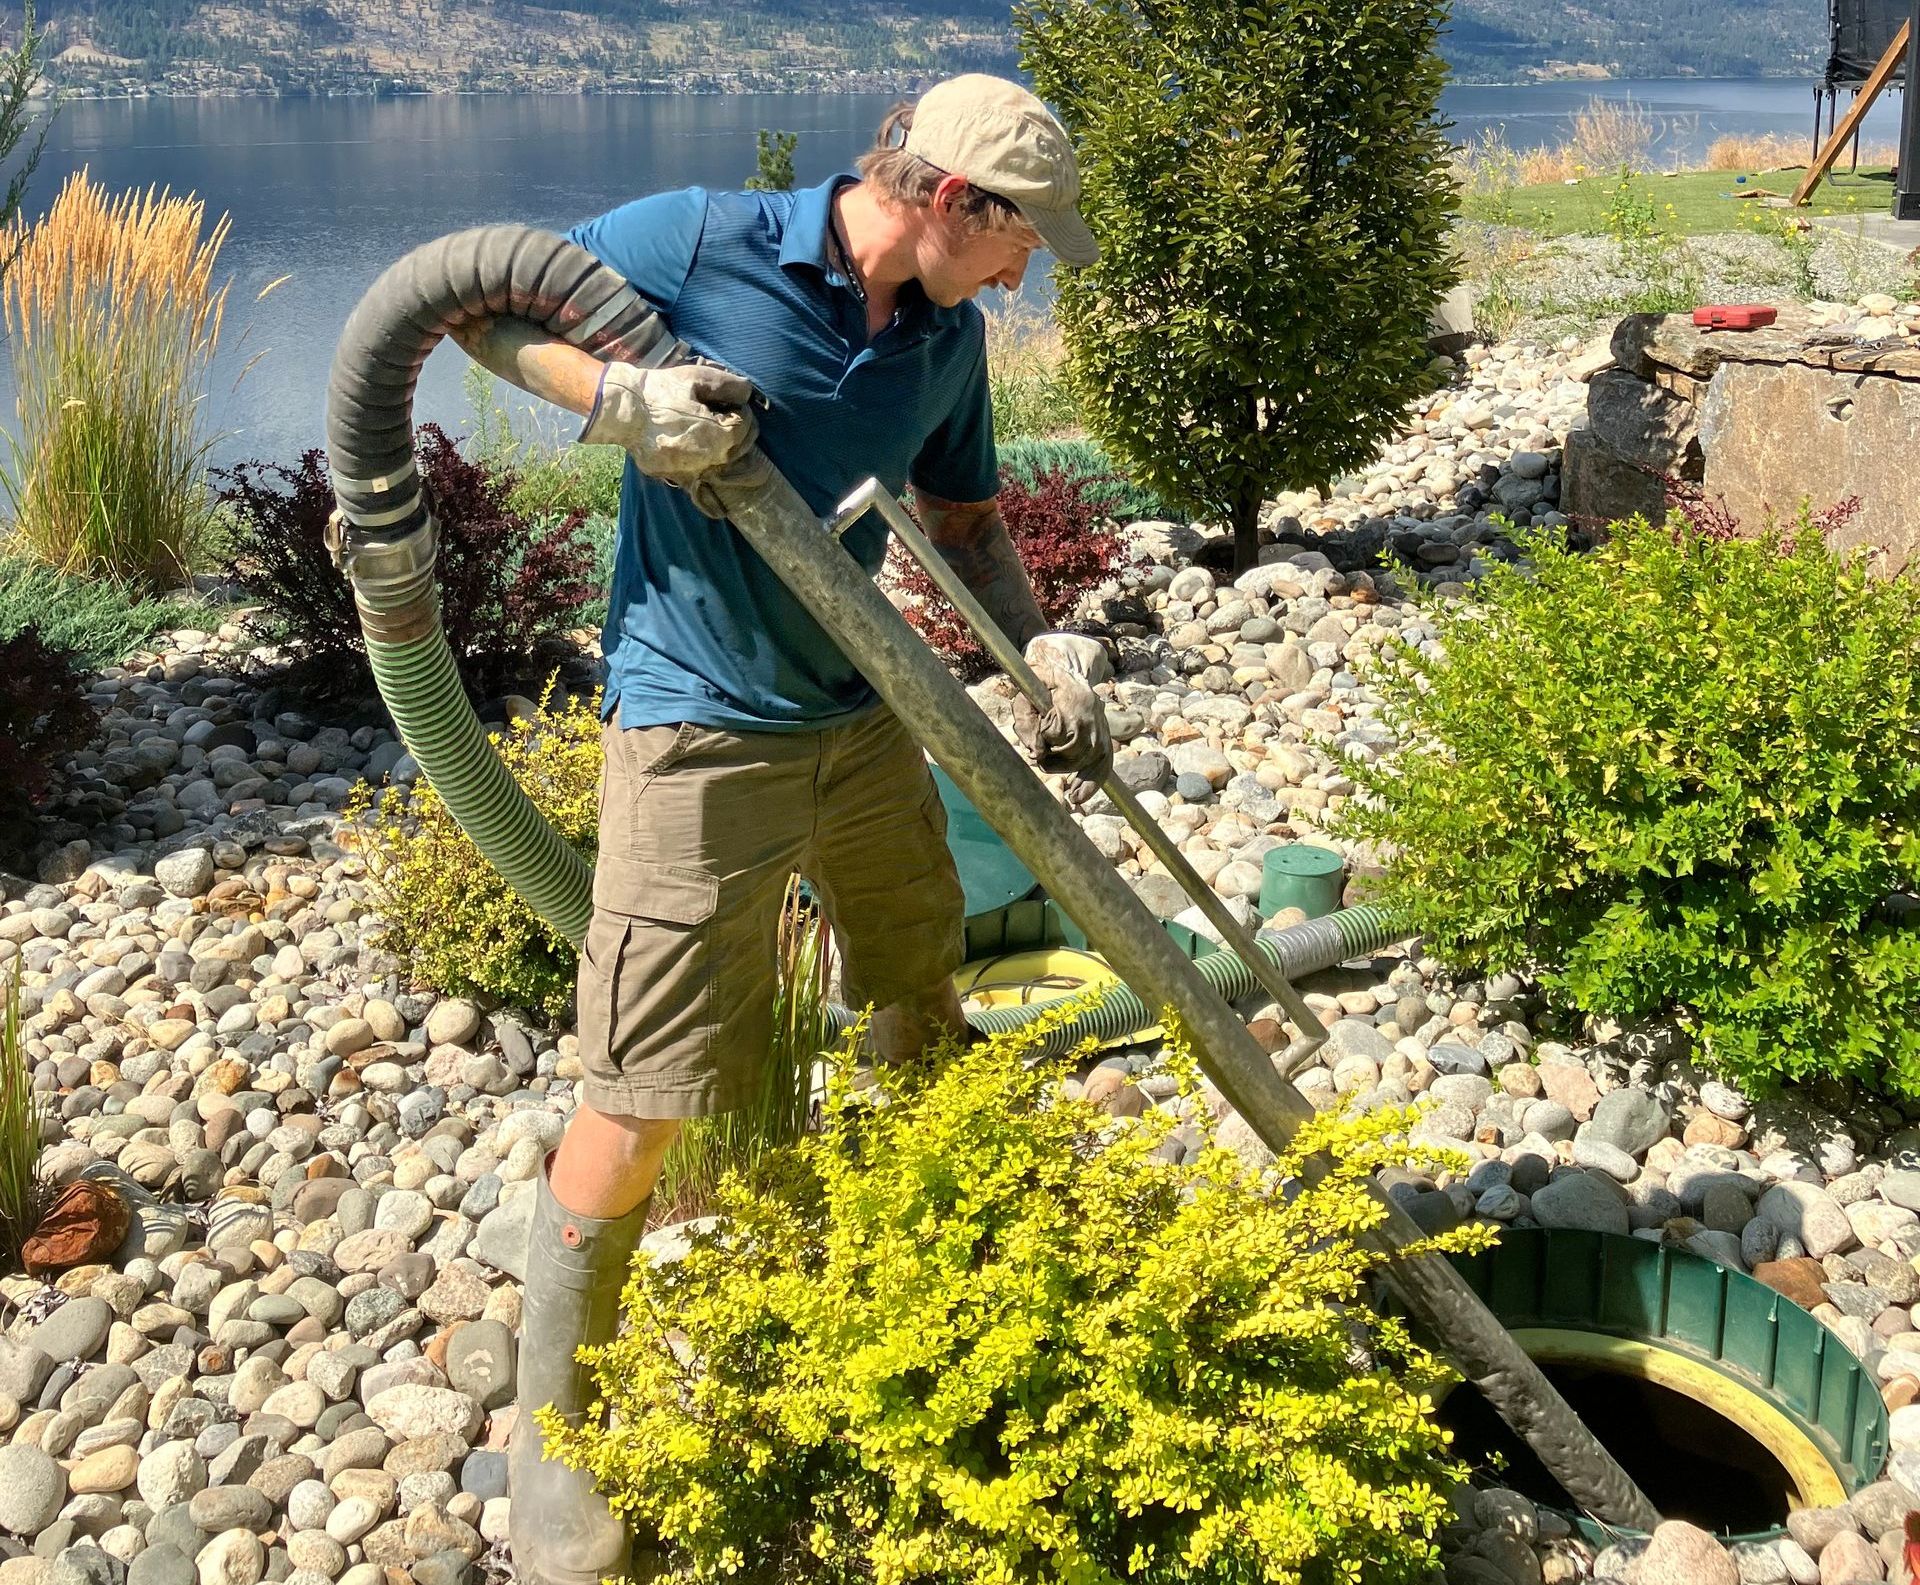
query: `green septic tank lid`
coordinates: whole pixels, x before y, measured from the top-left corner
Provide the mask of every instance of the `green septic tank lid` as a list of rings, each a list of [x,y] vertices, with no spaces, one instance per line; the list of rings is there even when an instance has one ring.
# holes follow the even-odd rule
[[[1290,843],[1268,850],[1264,858],[1264,867],[1270,871],[1305,877],[1319,877],[1333,874],[1343,870],[1345,861],[1341,854],[1329,849],[1302,843]]]
[[[1339,908],[1345,885],[1345,859],[1336,851],[1301,843],[1291,843],[1272,848],[1264,855],[1259,903],[1262,915],[1269,917],[1286,908],[1299,908],[1309,919],[1323,917]]]
[[[1732,1399],[1743,1393],[1782,1420],[1783,1442],[1798,1436],[1797,1457],[1817,1457],[1845,1496],[1877,1480],[1889,1450],[1889,1417],[1872,1372],[1810,1312],[1756,1279],[1689,1252],[1628,1236],[1561,1229],[1507,1229],[1494,1249],[1450,1258],[1495,1316],[1528,1348],[1530,1340],[1588,1335],[1641,1344],[1678,1359],[1702,1381],[1724,1381]],[[1614,1539],[1577,1515],[1570,1515],[1597,1545]],[[1783,1529],[1732,1537],[1735,1541],[1777,1539]]]

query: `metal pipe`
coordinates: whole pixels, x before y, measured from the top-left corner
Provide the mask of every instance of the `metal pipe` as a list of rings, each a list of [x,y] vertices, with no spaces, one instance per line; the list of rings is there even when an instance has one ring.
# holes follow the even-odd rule
[[[1120,976],[1149,1004],[1175,1009],[1208,1076],[1264,1142],[1278,1151],[1313,1112],[1221,997],[1214,991],[1055,799],[1039,792],[1034,773],[777,470],[758,459],[735,477],[716,475],[713,483],[730,519],[1055,899]],[[1368,1246],[1394,1257],[1385,1278],[1401,1300],[1538,1456],[1579,1507],[1606,1524],[1651,1530],[1659,1513],[1445,1258],[1400,1258],[1426,1235],[1402,1207],[1371,1185],[1387,1215]]]
[[[1110,768],[1098,784],[1170,875],[1218,932],[1225,946],[1252,969],[1263,988],[1285,1009],[1299,1033],[1282,1058],[1283,1077],[1298,1072],[1327,1039],[1327,1029],[1275,961],[1259,951],[1254,939],[1208,883],[1198,874],[1173,840]],[[869,510],[877,511],[906,549],[923,568],[994,659],[1037,709],[1045,712],[1050,702],[1049,692],[1026,661],[1018,644],[999,626],[895,496],[871,477],[849,494],[824,525],[836,539]]]

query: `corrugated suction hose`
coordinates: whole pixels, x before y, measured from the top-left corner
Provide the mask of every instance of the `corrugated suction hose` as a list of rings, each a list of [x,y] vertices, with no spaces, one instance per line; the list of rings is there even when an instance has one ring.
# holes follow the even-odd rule
[[[384,273],[356,307],[338,344],[329,384],[327,422],[330,461],[337,506],[330,539],[337,562],[352,582],[374,677],[404,742],[451,813],[501,875],[545,920],[577,944],[591,916],[591,872],[520,789],[490,745],[464,691],[440,622],[434,570],[437,528],[415,464],[412,397],[423,361],[442,338],[465,325],[506,315],[527,320],[599,357],[656,366],[684,360],[688,353],[640,294],[585,250],[557,236],[518,226],[491,226],[453,234],[416,249]]]

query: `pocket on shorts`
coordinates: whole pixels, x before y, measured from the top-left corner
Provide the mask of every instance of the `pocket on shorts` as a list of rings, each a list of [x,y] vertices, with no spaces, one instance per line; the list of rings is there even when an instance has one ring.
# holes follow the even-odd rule
[[[692,723],[683,723],[642,728],[617,728],[626,777],[636,786],[668,769],[687,754],[693,744],[698,730]]]
[[[685,867],[603,854],[595,873],[595,908],[582,949],[577,1028],[582,1064],[597,1106],[635,1109],[635,1115],[682,1116],[684,1110],[656,1110],[672,1097],[703,1094],[710,1089],[713,1036],[719,1018],[713,995],[715,917],[718,897],[718,878]]]
[[[594,873],[593,899],[596,907],[626,917],[691,927],[706,924],[717,909],[719,878],[691,868],[603,853],[599,856]]]

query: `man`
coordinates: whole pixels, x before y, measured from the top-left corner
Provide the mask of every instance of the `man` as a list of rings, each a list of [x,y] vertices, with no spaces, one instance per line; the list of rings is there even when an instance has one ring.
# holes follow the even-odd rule
[[[727,522],[712,481],[748,464],[753,441],[822,515],[869,474],[896,492],[911,483],[926,530],[1053,689],[1052,711],[1021,716],[1022,735],[1044,770],[1099,773],[1110,753],[1103,714],[1088,682],[1090,640],[1050,633],[1000,518],[979,290],[1019,286],[1033,250],[1046,245],[1068,266],[1092,263],[1097,250],[1076,209],[1079,175],[1067,135],[1036,98],[1014,84],[973,74],[944,83],[888,118],[859,172],[797,194],[671,192],[639,200],[578,228],[572,237],[631,282],[710,366],[657,370],[610,366],[506,321],[461,336],[469,351],[500,373],[589,417],[581,438],[628,449],[607,632],[606,751],[593,919],[582,954],[577,998],[584,1095],[541,1181],[530,1237],[519,1369],[521,1415],[510,1456],[511,1543],[520,1578],[543,1585],[587,1585],[626,1566],[627,1535],[585,1476],[543,1458],[534,1409],[582,1415],[593,1395],[574,1350],[612,1336],[622,1284],[662,1159],[682,1120],[743,1105],[757,1092],[769,1041],[778,909],[790,873],[805,873],[827,910],[841,948],[850,1000],[876,1006],[872,1033],[882,1059],[902,1058],[963,1021],[951,978],[960,961],[962,894],[945,842],[945,817],[921,751],[804,609]],[[885,557],[885,526],[869,517],[844,542],[872,573]]]

